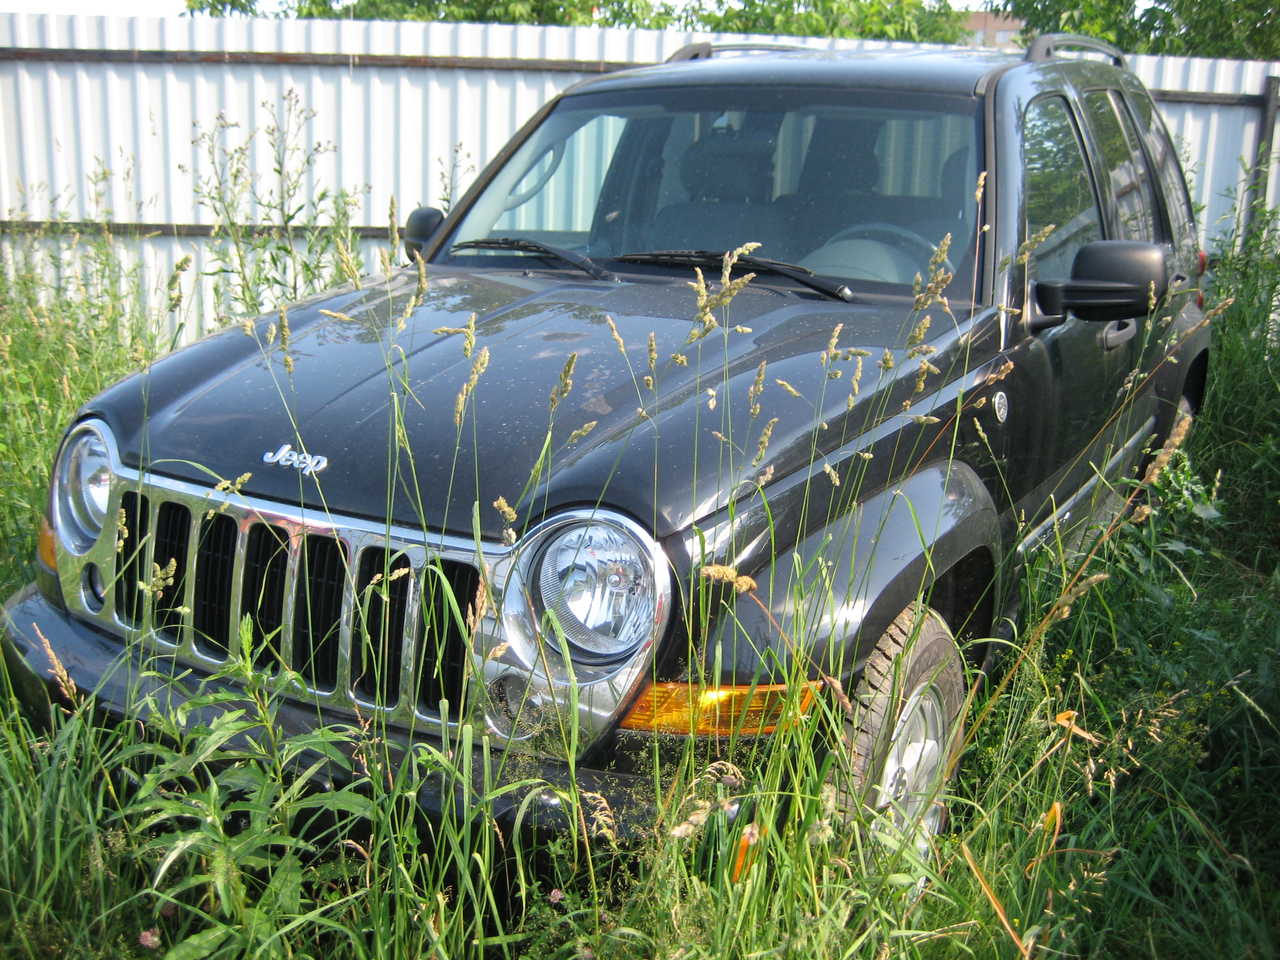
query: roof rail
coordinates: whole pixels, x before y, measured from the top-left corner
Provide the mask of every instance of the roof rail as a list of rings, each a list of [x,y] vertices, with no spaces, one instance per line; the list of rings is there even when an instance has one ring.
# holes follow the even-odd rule
[[[1060,33],[1040,35],[1032,41],[1025,55],[1026,61],[1043,61],[1053,59],[1058,50],[1074,49],[1100,53],[1107,57],[1114,65],[1123,69],[1126,65],[1124,54],[1113,46],[1103,41],[1083,35]]]
[[[689,44],[679,49],[666,59],[666,63],[705,59],[710,59],[713,55],[724,52],[790,52],[812,50],[816,48],[794,44],[761,42],[730,42],[716,43],[704,41]]]

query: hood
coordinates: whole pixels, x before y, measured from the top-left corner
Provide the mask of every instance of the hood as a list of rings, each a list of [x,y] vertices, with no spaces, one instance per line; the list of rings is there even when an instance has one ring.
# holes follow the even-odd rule
[[[112,425],[125,462],[205,485],[250,474],[240,488],[246,494],[352,515],[471,535],[475,503],[482,536],[499,539],[506,524],[492,504],[501,496],[522,513],[516,527],[563,506],[605,503],[628,512],[662,537],[723,506],[729,490],[775,463],[785,473],[787,457],[811,460],[814,424],[845,413],[854,358],[844,357],[845,378],[835,380],[819,358],[842,323],[838,346],[874,350],[905,341],[911,301],[902,297],[865,305],[837,303],[755,280],[727,308],[727,325],[690,344],[697,304],[684,275],[614,282],[566,282],[563,274],[432,268],[427,289],[416,307],[417,277],[407,269],[363,289],[346,289],[289,309],[286,343],[277,317],[262,318],[248,331],[234,327],[176,353],[108,391],[86,408]],[[768,362],[763,392],[752,392],[760,361]],[[876,371],[874,357],[867,361],[863,399]],[[764,455],[757,459],[766,425],[776,417]],[[571,384],[561,379],[572,355]]]

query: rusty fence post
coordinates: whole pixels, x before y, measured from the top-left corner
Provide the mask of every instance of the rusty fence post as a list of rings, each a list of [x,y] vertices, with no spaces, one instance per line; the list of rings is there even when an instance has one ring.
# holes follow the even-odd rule
[[[1266,204],[1270,181],[1271,169],[1275,160],[1273,155],[1274,131],[1277,115],[1277,108],[1280,103],[1280,76],[1268,76],[1266,80],[1253,167],[1250,174],[1247,195],[1248,200],[1244,215],[1244,232],[1246,236],[1252,232],[1258,206]]]

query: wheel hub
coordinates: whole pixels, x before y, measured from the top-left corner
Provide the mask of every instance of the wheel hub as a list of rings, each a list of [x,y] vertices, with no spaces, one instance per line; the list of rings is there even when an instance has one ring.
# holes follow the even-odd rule
[[[908,698],[887,746],[885,764],[874,794],[875,806],[901,834],[910,839],[922,857],[929,852],[929,840],[941,829],[942,807],[935,796],[943,778],[946,750],[946,725],[941,693],[933,683],[925,682],[915,689]]]

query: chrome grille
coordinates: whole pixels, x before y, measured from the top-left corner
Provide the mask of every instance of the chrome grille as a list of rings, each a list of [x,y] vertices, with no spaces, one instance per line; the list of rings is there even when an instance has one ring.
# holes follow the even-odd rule
[[[470,662],[466,628],[460,622],[481,583],[476,548],[454,538],[429,544],[426,537],[356,520],[314,515],[155,477],[144,483],[122,475],[113,491],[109,526],[90,553],[63,571],[64,594],[78,614],[198,668],[214,670],[239,646],[242,624],[247,622],[257,669],[272,671],[285,667],[299,675],[311,698],[324,707],[354,713],[368,709],[384,710],[396,721],[440,717],[447,702],[452,721],[464,692]],[[89,598],[85,566],[96,565],[112,582],[103,598]]]

